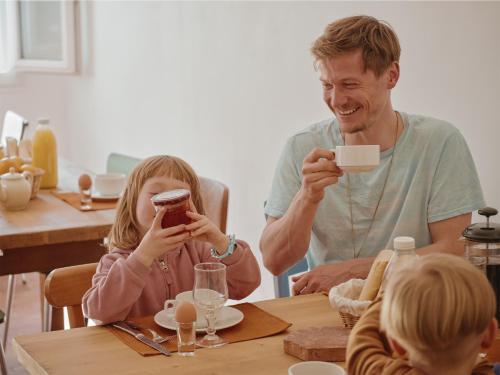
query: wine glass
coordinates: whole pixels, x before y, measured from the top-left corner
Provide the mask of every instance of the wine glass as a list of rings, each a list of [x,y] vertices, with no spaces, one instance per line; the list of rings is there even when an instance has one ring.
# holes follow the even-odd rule
[[[202,311],[206,318],[207,322],[207,333],[204,337],[197,341],[197,346],[212,348],[222,346],[228,342],[215,334],[216,331],[215,326],[217,315],[225,303],[228,297],[228,292],[226,280],[226,266],[221,263],[209,263],[200,263],[194,266],[195,276],[195,281],[193,291],[193,298],[198,308]]]

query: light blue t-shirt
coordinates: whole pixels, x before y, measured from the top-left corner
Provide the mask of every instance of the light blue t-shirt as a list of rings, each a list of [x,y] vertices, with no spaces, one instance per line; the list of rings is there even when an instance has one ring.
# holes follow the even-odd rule
[[[398,236],[410,236],[415,238],[417,248],[432,244],[428,224],[474,211],[485,206],[480,184],[472,157],[464,138],[456,128],[447,122],[427,117],[401,113],[405,127],[396,144],[393,163],[384,193],[368,236],[366,235],[386,177],[394,147],[381,153],[380,165],[373,171],[364,173],[349,173],[356,251],[359,257],[375,256],[381,249],[392,248],[392,240]],[[270,195],[265,208],[266,215],[278,218],[284,215],[301,185],[303,159],[315,147],[330,149],[344,144],[337,121],[330,119],[311,126],[288,139],[277,166]],[[319,206],[313,223],[311,241],[307,256],[310,268],[321,264],[353,259],[352,235],[346,173],[335,184],[326,188],[324,197]]]

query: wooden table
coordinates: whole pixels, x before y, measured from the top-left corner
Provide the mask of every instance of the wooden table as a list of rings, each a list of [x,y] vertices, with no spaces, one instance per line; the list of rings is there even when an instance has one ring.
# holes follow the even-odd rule
[[[41,190],[36,198],[30,201],[27,208],[21,211],[8,211],[0,206],[0,276],[5,275],[33,272],[37,271],[46,274],[56,268],[87,263],[97,262],[106,250],[102,245],[102,240],[109,233],[115,214],[115,210],[105,210],[86,212],[81,212],[56,197],[47,190]],[[61,159],[59,169],[59,181],[58,188],[63,190],[78,191],[77,180],[83,169]]]
[[[88,327],[62,331],[49,332],[28,336],[16,337],[13,341],[13,348],[16,353],[18,361],[32,374],[152,374],[253,374],[285,374],[289,366],[301,360],[284,353],[283,340],[287,333],[259,339],[229,344],[221,348],[213,349],[196,349],[195,356],[190,358],[175,355],[168,357],[161,355],[144,357],[132,350],[106,329],[102,327]],[[341,326],[342,324],[337,312],[330,307],[328,297],[322,294],[313,294],[256,302],[257,306],[293,324],[288,331],[314,326]]]

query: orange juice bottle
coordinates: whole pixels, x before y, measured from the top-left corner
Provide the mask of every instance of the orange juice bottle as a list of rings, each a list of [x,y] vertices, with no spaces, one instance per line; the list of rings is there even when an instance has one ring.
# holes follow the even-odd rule
[[[44,169],[46,173],[42,176],[40,188],[56,188],[58,180],[57,155],[56,140],[54,134],[49,126],[49,119],[38,119],[38,123],[33,137],[32,164],[37,167]]]

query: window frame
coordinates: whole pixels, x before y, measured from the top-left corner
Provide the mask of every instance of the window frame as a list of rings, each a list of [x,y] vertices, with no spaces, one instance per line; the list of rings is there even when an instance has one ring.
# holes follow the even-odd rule
[[[11,42],[14,46],[13,69],[19,72],[37,72],[60,73],[73,73],[76,71],[75,54],[75,5],[74,0],[65,0],[59,1],[61,8],[61,26],[62,60],[29,59],[21,58],[21,32],[20,23],[19,0],[7,2],[7,17],[13,20],[10,28]]]

